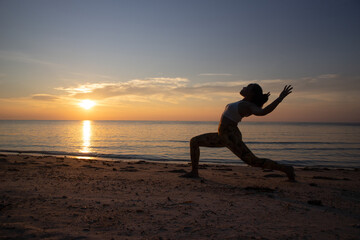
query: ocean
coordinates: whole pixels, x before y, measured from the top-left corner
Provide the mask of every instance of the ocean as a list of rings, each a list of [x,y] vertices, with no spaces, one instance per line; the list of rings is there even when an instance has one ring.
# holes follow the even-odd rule
[[[186,163],[190,161],[189,150],[189,140],[194,136],[205,133],[217,131],[218,122],[173,122],[151,121],[71,121],[19,120],[0,120],[0,152],[9,153],[24,153],[69,156],[75,156],[79,158],[101,158],[111,160],[140,160],[172,162],[181,162]],[[360,168],[360,124],[340,123],[280,123],[258,122],[240,122],[239,127],[243,136],[243,140],[257,156],[269,158],[273,160],[298,166],[353,168]],[[209,148],[201,147],[200,163],[213,163],[246,165],[226,148]]]

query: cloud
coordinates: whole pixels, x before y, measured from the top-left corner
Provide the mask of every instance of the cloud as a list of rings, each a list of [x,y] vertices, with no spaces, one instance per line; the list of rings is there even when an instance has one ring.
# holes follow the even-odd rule
[[[115,97],[126,96],[137,96],[136,101],[146,101],[143,99],[151,97],[163,101],[174,101],[174,96],[171,95],[171,92],[179,88],[184,87],[189,83],[188,79],[184,78],[149,78],[145,79],[136,79],[125,82],[107,83],[90,83],[79,85],[76,87],[62,88],[64,87],[55,88],[58,90],[64,91],[74,98],[81,99],[87,98],[96,99],[103,99]]]
[[[217,87],[219,90],[231,88],[233,91],[235,87],[236,88],[240,89],[252,83],[257,83],[261,85],[261,86],[276,85],[278,86],[281,82],[282,84],[286,82],[286,80],[280,79],[271,79],[267,80],[245,80],[233,81],[229,81],[223,82],[225,81],[214,82],[210,82],[198,84],[196,84],[192,87],[199,88],[204,87],[202,88],[211,87]]]
[[[319,76],[316,78],[325,79],[330,79],[339,77],[339,75],[335,74],[324,74]]]
[[[58,97],[53,95],[45,94],[34,94],[33,96],[32,94],[32,99],[44,101],[54,101],[60,98]]]
[[[230,81],[228,82],[210,82],[206,83],[196,84],[193,86],[194,88],[209,87],[232,87],[245,86],[251,83],[253,81]]]
[[[234,93],[234,89],[240,89],[244,86],[248,85],[252,81],[217,82],[213,82],[191,85],[188,79],[184,78],[148,78],[146,79],[136,79],[125,82],[109,83],[89,83],[67,88],[60,87],[55,89],[67,92],[72,98],[83,99],[87,98],[94,99],[105,99],[115,97],[123,97],[123,99],[134,99],[134,101],[149,101],[150,99],[154,99],[160,101],[176,103],[177,102],[188,98],[207,99],[221,95],[226,95],[230,93]]]
[[[232,76],[232,74],[224,73],[200,73],[202,74],[198,74],[198,76]]]
[[[56,90],[65,91],[73,95],[76,94],[92,93],[93,91],[97,89],[101,89],[107,86],[111,86],[115,84],[112,83],[91,83],[87,84],[80,85],[77,87],[70,87],[66,88],[62,87],[55,88]]]
[[[285,85],[293,85],[294,89],[294,93],[302,93],[297,97],[296,101],[316,99],[320,101],[324,100],[328,101],[332,99],[336,102],[335,96],[354,96],[354,94],[349,94],[349,92],[359,91],[360,87],[360,81],[359,77],[351,77],[334,74],[324,74],[319,76],[294,79],[275,79],[249,80],[209,82],[196,84],[192,84],[187,78],[156,78],[136,79],[123,82],[115,82],[89,83],[67,88],[61,87],[55,89],[65,92],[67,97],[78,99],[86,99],[103,100],[112,98],[116,98],[120,101],[133,102],[148,102],[155,101],[171,103],[177,103],[191,99],[209,100],[220,101],[220,99],[232,99],[238,96],[238,92],[245,86],[251,83],[256,83],[260,84],[265,92],[271,91],[273,98],[282,90]],[[48,99],[51,97],[41,96],[37,98]]]
[[[145,102],[156,101],[172,103],[177,103],[189,99],[212,100],[227,99],[237,97],[240,90],[249,84],[256,82],[267,87],[273,85],[279,88],[279,83],[283,83],[285,81],[280,79],[242,81],[232,81],[210,82],[198,84],[193,84],[186,78],[164,78],[158,78],[136,79],[124,82],[89,83],[67,88],[60,87],[55,89],[67,92],[70,97],[78,99],[87,99],[102,100],[112,98],[121,98],[120,101]]]

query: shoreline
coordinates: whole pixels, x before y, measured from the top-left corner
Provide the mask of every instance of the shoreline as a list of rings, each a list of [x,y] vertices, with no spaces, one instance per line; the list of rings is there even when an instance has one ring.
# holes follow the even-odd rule
[[[360,234],[360,170],[312,168],[296,168],[297,183],[288,182],[283,173],[244,166],[226,166],[222,164],[200,164],[200,179],[186,179],[179,176],[191,170],[189,164],[180,164],[140,161],[115,161],[83,160],[66,157],[0,154],[0,200],[0,239],[23,238],[28,239],[191,239],[357,239]]]
[[[53,157],[61,157],[77,159],[82,160],[88,160],[105,161],[114,162],[121,161],[130,162],[143,161],[155,163],[180,164],[192,164],[190,159],[185,161],[173,160],[148,159],[144,158],[130,158],[125,155],[122,157],[111,157],[112,154],[97,154],[75,153],[58,152],[50,151],[36,151],[28,150],[30,151],[22,150],[8,150],[0,149],[0,154],[9,155],[21,155]],[[275,161],[277,162],[290,165],[297,169],[306,168],[331,169],[360,170],[360,166],[352,167],[347,166],[327,165],[297,165],[290,161],[285,163],[280,161]],[[241,160],[238,160],[238,163],[218,162],[209,162],[200,160],[200,164],[205,165],[212,165],[237,166],[244,167],[249,166]],[[110,157],[98,156],[100,155],[107,155]]]

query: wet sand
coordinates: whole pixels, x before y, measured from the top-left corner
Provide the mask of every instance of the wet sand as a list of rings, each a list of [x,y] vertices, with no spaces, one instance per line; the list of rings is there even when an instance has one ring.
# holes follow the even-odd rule
[[[81,160],[67,157],[12,155],[0,154],[0,239],[360,239],[360,169],[337,169],[303,168],[296,169],[297,183],[288,182],[286,177],[282,173],[273,171],[264,171],[258,168],[236,166],[202,165],[200,171],[201,179],[187,179],[178,177],[191,169],[188,164],[171,164],[142,162]]]

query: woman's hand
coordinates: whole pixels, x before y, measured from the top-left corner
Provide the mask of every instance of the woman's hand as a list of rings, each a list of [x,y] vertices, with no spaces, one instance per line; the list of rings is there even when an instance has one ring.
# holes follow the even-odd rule
[[[282,100],[288,95],[291,93],[292,93],[292,91],[293,87],[290,85],[286,85],[283,90],[280,94],[279,98],[281,99],[279,100]]]

